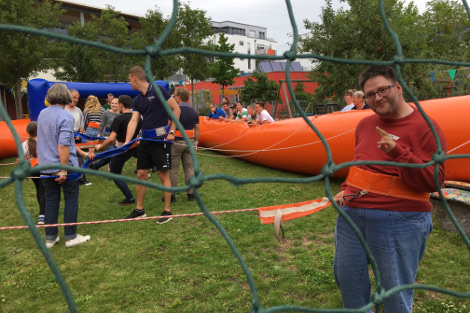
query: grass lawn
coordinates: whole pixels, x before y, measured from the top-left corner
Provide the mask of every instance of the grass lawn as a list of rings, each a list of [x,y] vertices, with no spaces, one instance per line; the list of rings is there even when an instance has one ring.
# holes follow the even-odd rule
[[[250,288],[242,268],[221,234],[205,216],[177,218],[160,226],[152,220],[78,226],[78,233],[91,236],[91,242],[72,248],[65,248],[62,229],[58,229],[61,240],[51,251],[74,297],[79,312],[250,312],[252,300]],[[331,206],[315,214],[285,222],[286,240],[282,245],[277,242],[271,225],[261,225],[256,211],[215,215],[243,257],[254,279],[260,304],[265,308],[282,305],[291,305],[325,309],[342,308],[340,295],[333,276],[334,234],[336,211]],[[68,308],[65,299],[44,258],[27,230],[3,230],[0,236],[0,312],[66,312]],[[324,183],[259,183],[236,186],[224,180],[209,180],[199,190],[203,201],[210,211],[236,210],[299,202],[325,196]],[[461,292],[470,291],[470,254],[462,239],[455,235],[441,231],[436,226],[428,241],[428,248],[420,266],[417,282]],[[127,216],[134,206],[121,207],[116,203],[124,198],[112,181],[98,176],[86,175],[92,186],[80,186],[79,222],[118,219]],[[204,175],[219,173],[240,177],[309,178],[304,176],[267,168],[209,152],[201,152],[198,156]],[[415,312],[470,312],[470,300],[426,290],[418,290],[415,297]],[[0,189],[0,202],[1,226],[25,225],[15,202],[13,185]],[[162,191],[149,189],[146,197],[145,208],[148,216],[159,216],[163,209]],[[187,202],[185,193],[179,193],[171,208],[174,214],[201,212],[196,202]],[[36,222],[38,210],[33,183],[28,181],[24,183],[24,197],[29,210]],[[131,159],[126,166],[123,174],[134,177],[134,163]],[[0,166],[0,176],[9,176],[14,166]],[[334,195],[339,189],[340,179],[330,185]],[[155,172],[149,180],[160,182]],[[6,164],[15,160],[11,158],[0,161]],[[184,183],[181,169],[180,185]]]

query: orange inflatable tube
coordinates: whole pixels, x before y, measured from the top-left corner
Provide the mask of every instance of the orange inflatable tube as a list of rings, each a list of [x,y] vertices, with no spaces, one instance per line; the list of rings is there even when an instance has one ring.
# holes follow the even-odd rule
[[[18,155],[18,149],[15,142],[11,131],[6,122],[0,120],[0,159],[8,157],[13,157]],[[29,136],[26,131],[26,127],[30,120],[31,119],[20,119],[18,120],[13,120],[12,123],[20,138],[21,142],[24,142]]]
[[[327,161],[327,155],[324,147],[320,139],[302,118],[287,119],[270,124],[250,127],[246,123],[230,122],[215,120],[200,117],[201,133],[199,140],[199,145],[223,153],[239,157],[245,160],[272,168],[311,175],[320,174]],[[448,149],[447,155],[470,154],[470,124],[467,119],[470,114],[470,96],[463,96],[450,98],[429,100],[420,102],[425,112],[439,124],[446,137]],[[362,118],[375,113],[370,110],[339,112],[318,116],[312,116],[308,119],[313,123],[325,138],[331,150],[334,163],[338,164],[353,160],[355,140],[355,127]],[[446,180],[470,181],[470,161],[465,158],[447,160],[446,165]],[[336,177],[346,177],[349,169],[345,168],[334,173]]]

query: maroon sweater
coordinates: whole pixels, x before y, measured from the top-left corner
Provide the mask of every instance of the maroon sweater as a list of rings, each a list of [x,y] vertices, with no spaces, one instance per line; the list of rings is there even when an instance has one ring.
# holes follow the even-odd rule
[[[432,160],[432,156],[437,151],[437,146],[431,130],[427,123],[415,107],[414,112],[402,119],[384,119],[375,114],[362,119],[357,125],[355,134],[356,140],[354,161],[369,160],[389,161],[413,164],[422,164]],[[418,169],[377,165],[359,165],[360,168],[377,173],[398,176],[408,185],[418,191],[425,192],[435,192],[438,188],[434,182],[434,166]],[[396,211],[418,211],[423,212],[432,210],[432,204],[428,201],[409,200],[369,193],[359,198],[344,202],[345,206],[360,208],[371,208]],[[397,146],[387,154],[378,148],[377,144],[381,137],[376,130],[377,125],[388,133],[397,141]],[[446,141],[442,131],[435,121],[431,119],[439,137],[443,151],[447,151]],[[344,190],[344,195],[354,194],[360,190],[347,184],[347,179],[342,185],[341,190]],[[445,176],[445,166],[441,165],[439,169],[439,185],[443,184]]]

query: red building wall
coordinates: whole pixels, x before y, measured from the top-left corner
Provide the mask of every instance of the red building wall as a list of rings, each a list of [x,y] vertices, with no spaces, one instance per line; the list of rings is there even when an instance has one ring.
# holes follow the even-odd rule
[[[285,110],[287,105],[286,98],[291,102],[291,97],[289,93],[287,83],[284,81],[286,94],[282,85],[282,81],[286,80],[286,72],[272,72],[268,74],[268,79],[273,80],[277,82],[281,82],[280,95],[282,102],[278,106],[277,111]],[[211,91],[212,102],[216,104],[220,107],[220,93],[218,93],[220,90],[220,85],[209,82],[203,82],[194,84],[194,90],[196,91],[202,89]],[[313,94],[317,86],[317,84],[310,81],[307,76],[308,72],[290,72],[290,76],[291,80],[307,80],[303,82],[304,86],[304,91]],[[244,86],[243,82],[250,76],[242,76],[234,78],[235,82],[231,87],[242,87]],[[267,104],[266,109],[270,112],[272,112],[271,104]],[[191,85],[187,85],[184,87],[191,91]],[[292,84],[294,89],[298,82],[293,82]],[[227,86],[224,90],[230,90]],[[178,86],[175,88],[179,88]]]

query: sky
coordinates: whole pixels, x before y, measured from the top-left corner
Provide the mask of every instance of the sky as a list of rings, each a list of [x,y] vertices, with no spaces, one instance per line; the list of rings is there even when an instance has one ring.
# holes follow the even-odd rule
[[[293,39],[288,35],[294,33],[290,20],[285,0],[191,0],[189,2],[191,9],[198,9],[206,11],[206,16],[217,22],[227,21],[232,21],[267,28],[267,37],[275,40],[278,45],[277,54],[281,55],[290,48],[290,44]],[[111,5],[119,12],[140,16],[144,16],[148,10],[156,10],[156,8],[166,16],[170,16],[173,8],[173,1],[169,0],[164,1],[142,0],[66,0],[68,1],[92,6],[100,8],[105,8],[107,4]],[[325,0],[290,0],[291,3],[299,34],[307,33],[303,22],[306,18],[311,21],[320,22],[321,7],[325,5]],[[347,2],[341,2],[338,0],[333,0],[333,6],[335,10],[341,7],[348,8]],[[425,8],[425,0],[415,0],[414,2],[422,13]]]

